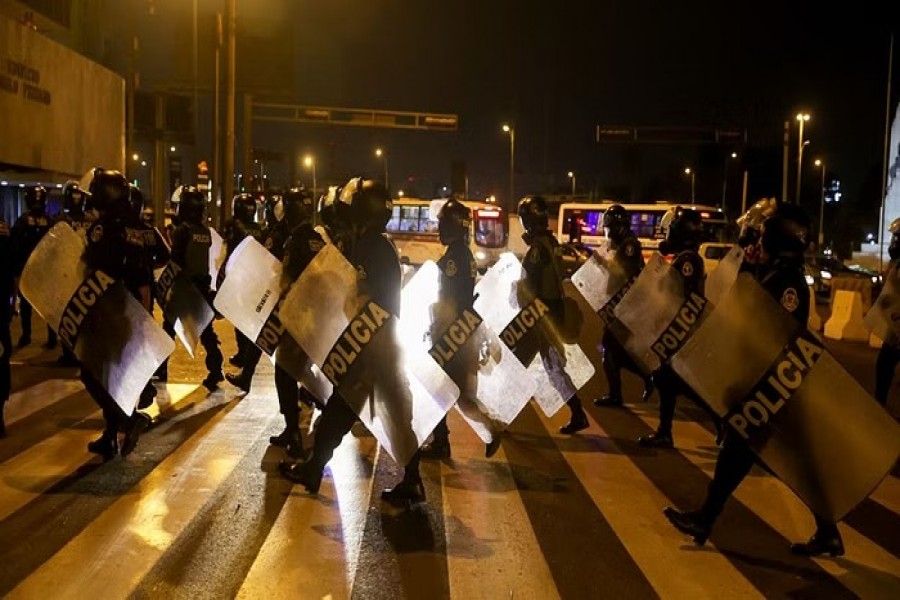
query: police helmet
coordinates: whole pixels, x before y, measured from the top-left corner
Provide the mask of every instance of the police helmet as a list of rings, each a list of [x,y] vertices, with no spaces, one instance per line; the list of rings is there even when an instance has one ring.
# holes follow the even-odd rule
[[[282,220],[284,216],[283,194],[279,193],[266,196],[264,203],[264,218],[267,226],[272,227]]]
[[[457,199],[451,198],[443,204],[438,213],[438,226],[439,236],[441,243],[447,245],[458,240],[466,240],[468,236],[472,220],[470,209]]]
[[[323,224],[327,227],[336,230],[340,230],[349,226],[350,220],[347,206],[339,201],[342,191],[339,186],[331,186],[325,194],[319,199],[318,212],[319,216]]]
[[[284,218],[287,225],[292,229],[300,225],[311,223],[313,219],[315,211],[314,199],[310,193],[303,187],[293,187],[284,194],[282,199]]]
[[[371,179],[359,177],[351,179],[343,188],[338,202],[347,206],[351,223],[359,229],[373,229],[384,230],[391,217],[393,206],[388,190],[382,182]]]
[[[521,224],[526,233],[531,234],[537,233],[548,229],[549,223],[549,213],[547,204],[544,198],[537,196],[529,196],[521,200],[518,205],[518,215]]]
[[[603,215],[602,225],[608,237],[612,239],[619,239],[631,232],[631,220],[629,214],[625,208],[618,204],[614,204],[607,209]]]
[[[25,201],[28,211],[41,213],[45,212],[46,206],[47,191],[43,186],[39,185],[29,186],[25,191]]]
[[[72,181],[68,181],[63,188],[63,210],[66,214],[79,213],[83,213],[86,198],[86,194],[81,188],[78,182]]]
[[[777,210],[778,204],[775,198],[765,198],[758,201],[740,217],[737,219],[737,223],[741,228],[738,243],[741,247],[744,247],[755,244],[759,238],[759,234],[766,219],[772,215]]]
[[[893,220],[889,226],[888,230],[891,235],[888,251],[891,259],[894,260],[900,259],[900,218],[898,218]]]
[[[764,222],[761,237],[761,242],[763,249],[768,256],[775,258],[801,259],[809,244],[810,220],[808,214],[797,204],[783,204]]]
[[[687,250],[695,250],[699,247],[702,235],[702,217],[698,211],[678,206],[667,211],[661,219],[660,226],[666,237],[664,241],[659,244],[659,252],[665,255],[673,254]]]
[[[86,201],[86,208],[91,208],[101,212],[116,212],[124,216],[130,207],[130,186],[124,175],[120,171],[97,168],[92,170],[92,175],[88,188],[88,195]]]
[[[248,193],[241,193],[233,197],[232,212],[233,218],[246,224],[254,222],[257,208],[256,199],[254,196]]]
[[[142,191],[136,186],[130,184],[130,190],[129,199],[132,215],[137,218],[140,218],[144,209],[144,197]]]
[[[205,195],[194,186],[185,186],[181,189],[180,200],[178,207],[178,215],[181,219],[190,223],[197,224],[202,223],[206,200]]]

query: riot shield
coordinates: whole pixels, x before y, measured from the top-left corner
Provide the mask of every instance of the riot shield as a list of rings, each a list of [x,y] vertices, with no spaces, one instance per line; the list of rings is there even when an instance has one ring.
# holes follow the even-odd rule
[[[170,261],[156,281],[156,296],[166,320],[173,325],[177,336],[193,359],[202,333],[210,324],[214,317],[214,312],[206,298],[176,263]]]
[[[704,295],[711,303],[714,306],[718,305],[725,294],[729,291],[736,281],[744,258],[744,252],[739,246],[735,245],[731,249],[719,262],[717,266],[707,276],[704,288]]]
[[[440,269],[433,261],[425,261],[402,290],[401,316],[398,332],[404,347],[428,352],[460,388],[460,397],[456,405],[460,414],[486,444],[492,440],[491,421],[506,429],[534,394],[536,386],[524,367],[494,332],[487,328],[480,316],[473,308],[468,308],[457,314],[439,301]]]
[[[890,269],[885,277],[883,289],[864,318],[865,323],[872,333],[882,340],[887,340],[900,338],[900,266],[895,266]]]
[[[534,396],[546,416],[553,416],[594,374],[593,366],[578,344],[565,341],[548,314],[548,307],[524,286],[522,265],[512,253],[505,253],[476,285],[475,311],[481,315],[489,329],[501,332],[500,337],[504,343],[526,367],[534,379],[537,387]]]
[[[706,312],[708,301],[696,293],[685,299],[682,277],[666,263],[659,254],[654,254],[630,289],[620,301],[614,312],[623,327],[614,329],[614,334],[620,337],[620,341],[632,357],[645,372],[653,372],[683,345]]]
[[[116,281],[102,271],[90,271],[82,259],[86,242],[65,223],[58,223],[44,237],[29,258],[20,281],[21,291],[37,311],[57,332],[62,343],[71,349],[82,365],[106,390],[128,416],[132,413],[142,390],[158,367],[174,349],[174,343],[162,330],[147,311],[126,289],[121,281]]]
[[[405,465],[458,398],[459,390],[430,355],[414,348],[401,348],[397,332],[397,318],[376,302],[359,293],[357,287],[357,272],[336,247],[328,243],[309,264],[285,296],[280,311],[282,323],[299,345],[330,380],[341,397],[360,418],[391,456],[401,465]]]
[[[735,430],[728,433],[744,438],[759,458],[819,516],[838,521],[869,494],[892,468],[900,454],[900,427],[838,363],[815,336],[798,323],[748,274],[743,274],[672,360],[673,369]]]
[[[614,309],[633,283],[619,263],[613,259],[611,254],[601,249],[593,253],[590,259],[583,264],[572,276],[571,281],[588,303],[599,316],[603,323],[608,326],[614,317]]]
[[[225,266],[225,278],[214,300],[215,308],[239,330],[293,377],[300,382],[324,404],[332,392],[332,386],[284,330],[276,308],[281,295],[282,264],[255,239],[248,235],[232,253]]]
[[[211,280],[210,289],[216,292],[218,275],[226,258],[227,250],[223,239],[217,231],[210,227],[211,246],[209,252],[209,268]]]

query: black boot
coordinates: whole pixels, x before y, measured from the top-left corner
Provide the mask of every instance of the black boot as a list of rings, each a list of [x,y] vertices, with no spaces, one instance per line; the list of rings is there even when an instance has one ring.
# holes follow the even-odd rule
[[[594,405],[600,407],[619,407],[623,406],[623,402],[621,397],[608,394],[594,400]]]
[[[651,377],[646,377],[644,380],[644,389],[642,395],[642,401],[647,402],[650,398],[655,388],[654,384]]]
[[[703,546],[711,533],[711,523],[699,512],[683,512],[671,507],[664,508],[664,514],[670,522],[676,529],[685,534],[692,537],[695,544],[699,546]]]
[[[560,433],[570,435],[589,427],[589,423],[586,415],[582,407],[580,399],[574,395],[567,403],[571,411],[570,421],[564,426],[560,428]]]
[[[647,436],[643,436],[638,439],[638,443],[642,446],[646,447],[661,448],[666,448],[670,449],[674,447],[673,439],[670,433],[657,431]]]
[[[302,485],[310,494],[317,494],[320,487],[323,474],[322,470],[310,461],[302,462],[282,461],[279,465],[279,471],[285,478],[294,483]]]
[[[296,460],[301,460],[305,458],[306,453],[303,446],[303,442],[301,433],[299,429],[295,429],[288,432],[288,437],[286,447],[286,452],[288,456]]]
[[[101,437],[89,443],[87,447],[89,452],[102,456],[105,461],[114,458],[118,453],[118,442],[115,433],[105,432]]]
[[[249,393],[252,381],[252,377],[244,375],[244,369],[238,374],[227,373],[224,378],[231,384],[241,390],[245,393]]]
[[[242,357],[240,351],[233,355],[228,359],[230,364],[236,367],[243,368],[243,364]]]
[[[208,391],[212,392],[216,390],[221,382],[225,380],[225,378],[221,371],[216,372],[210,372],[207,377],[203,380],[202,385],[207,388]]]
[[[812,557],[827,554],[833,557],[844,556],[844,549],[841,537],[836,526],[824,527],[820,526],[810,540],[804,543],[795,543],[791,544],[791,549],[792,553],[803,556]]]
[[[121,450],[122,457],[127,456],[134,451],[142,433],[148,429],[150,424],[150,419],[141,412],[135,411],[127,423],[125,435]]]
[[[451,449],[449,441],[449,438],[435,438],[432,442],[422,446],[420,450],[422,458],[433,459],[446,459],[451,457]]]
[[[289,430],[286,427],[282,432],[274,436],[270,436],[269,440],[271,445],[279,447],[287,447],[289,442],[290,434]]]
[[[393,505],[408,506],[424,502],[426,498],[424,487],[421,480],[405,479],[392,489],[386,489],[382,491],[381,499]]]
[[[490,443],[486,444],[486,449],[485,454],[486,458],[492,458],[496,453],[499,449],[501,444],[501,433],[498,431],[494,431],[493,436]]]
[[[17,348],[21,349],[26,347],[31,344],[31,339],[30,335],[23,335],[19,339],[17,344]]]
[[[142,392],[141,392],[137,406],[138,409],[145,409],[152,405],[157,395],[157,391],[155,387],[152,383],[148,383]]]

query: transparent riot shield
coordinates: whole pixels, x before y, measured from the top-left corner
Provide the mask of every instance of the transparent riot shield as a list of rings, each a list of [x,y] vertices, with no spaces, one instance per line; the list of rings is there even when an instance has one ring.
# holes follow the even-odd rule
[[[72,350],[82,365],[107,391],[126,414],[131,415],[143,389],[161,363],[174,349],[174,343],[162,330],[143,306],[127,291],[122,283],[99,271],[90,271],[82,259],[86,242],[65,223],[58,223],[44,237],[31,255],[20,280],[21,291],[40,315],[56,330],[62,343]]]
[[[895,266],[888,271],[885,278],[883,289],[864,318],[865,323],[872,333],[882,340],[888,340],[900,338],[900,267]]]
[[[214,312],[207,299],[185,273],[174,262],[170,262],[162,272],[156,282],[156,295],[165,319],[174,326],[175,332],[189,354],[193,358],[202,333],[210,324],[214,317]]]
[[[285,296],[280,311],[281,322],[298,344],[330,380],[341,397],[360,418],[391,456],[401,465],[405,465],[456,401],[459,394],[458,388],[428,353],[414,348],[403,348],[399,342],[396,317],[358,291],[356,270],[333,245],[327,244],[306,268]]]
[[[600,317],[604,325],[608,325],[614,316],[613,312],[615,307],[630,287],[632,282],[619,263],[614,260],[611,254],[602,250],[594,252],[590,259],[583,264],[572,276],[571,281],[592,308]]]
[[[507,428],[535,393],[536,385],[524,367],[494,332],[487,328],[482,319],[474,309],[468,308],[459,314],[439,301],[440,269],[433,261],[426,261],[415,273],[402,290],[401,318],[398,325],[401,342],[405,347],[428,352],[460,388],[460,398],[455,406],[460,414],[486,444],[493,438],[492,429],[496,427]]]
[[[211,281],[211,290],[216,291],[218,275],[226,259],[227,250],[223,239],[219,233],[214,229],[210,227],[211,246],[209,252],[209,266]]]
[[[839,520],[868,495],[891,470],[900,454],[900,427],[838,363],[815,335],[795,321],[753,278],[744,273],[671,361],[674,369],[730,426],[729,435],[741,436],[765,464],[792,489],[820,517]]]
[[[489,329],[500,332],[500,338],[522,363],[534,379],[537,387],[534,396],[546,416],[553,416],[594,374],[593,366],[577,343],[568,343],[548,316],[547,306],[523,286],[524,271],[518,259],[512,253],[505,253],[477,284],[474,307]]]
[[[332,392],[332,386],[285,331],[276,309],[281,296],[282,263],[269,252],[252,236],[247,236],[232,253],[225,266],[225,277],[214,300],[215,308],[238,329],[292,376],[300,382],[324,404]]]
[[[615,308],[614,314],[623,326],[614,328],[613,332],[639,366],[647,373],[655,371],[687,338],[703,314],[707,303],[706,299],[696,294],[686,300],[682,277],[666,263],[660,255],[656,254],[652,257],[634,283]]]
[[[718,305],[725,294],[729,291],[736,281],[744,258],[744,251],[736,245],[719,261],[718,264],[707,276],[704,288],[704,295],[711,303],[714,306]]]

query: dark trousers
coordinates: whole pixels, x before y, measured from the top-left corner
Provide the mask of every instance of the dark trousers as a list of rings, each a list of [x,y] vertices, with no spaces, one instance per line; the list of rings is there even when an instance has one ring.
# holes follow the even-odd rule
[[[242,376],[252,377],[254,374],[259,361],[262,355],[262,350],[254,343],[249,341],[243,334],[238,334],[247,341],[246,346],[241,350],[239,346],[239,352],[242,363]],[[278,384],[278,367],[276,367],[276,387]],[[294,383],[296,386],[296,381],[292,380]]]
[[[251,346],[255,347],[255,345],[243,334],[236,328],[234,329],[237,348],[237,355],[243,360],[249,347]]]
[[[601,342],[603,350],[602,365],[607,382],[610,396],[618,399],[622,399],[621,369],[626,369],[645,379],[645,376],[611,331],[607,328]]]
[[[162,324],[162,329],[174,340],[176,336],[174,325],[164,318]],[[169,357],[167,357],[157,370],[156,374],[164,379],[167,379],[168,373],[168,365]]]
[[[125,415],[119,406],[97,380],[89,373],[87,369],[82,368],[80,377],[86,389],[92,398],[102,411],[105,422],[104,435],[108,437],[115,436],[119,430],[123,428],[129,417]]]
[[[357,416],[336,391],[328,401],[319,420],[316,430],[312,456],[309,460],[317,470],[322,471],[331,459],[335,450],[340,444],[345,435],[350,431],[353,425],[357,420]]]
[[[223,357],[220,347],[218,338],[213,328],[213,323],[210,323],[200,336],[200,342],[206,352],[205,364],[209,373],[222,373]]]
[[[32,333],[32,316],[33,310],[31,305],[23,295],[20,295],[20,311],[22,334],[22,338],[31,339]],[[57,339],[57,335],[49,325],[47,325],[48,339],[48,343],[55,344]]]
[[[299,419],[300,415],[299,400],[299,391],[298,382],[286,371],[276,364],[275,371],[275,382],[279,405],[279,409],[285,420],[286,428],[291,431],[299,431]],[[256,362],[253,362],[253,368],[255,369]],[[250,365],[244,367],[245,371]]]
[[[896,343],[892,344],[887,342],[883,344],[876,361],[876,374],[875,397],[878,402],[882,405],[886,405],[894,374],[897,364],[900,363],[900,348]]]
[[[687,397],[708,414],[718,428],[721,420],[678,375],[673,371],[669,365],[664,365],[654,373],[653,380],[659,392],[660,398],[660,421],[657,432],[671,436],[677,397],[681,395]]]

